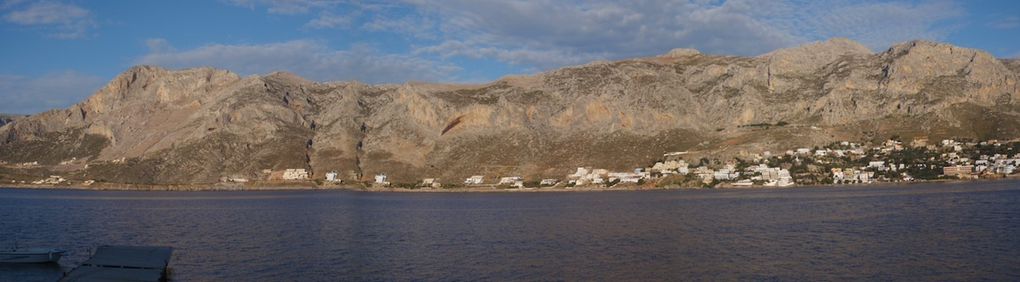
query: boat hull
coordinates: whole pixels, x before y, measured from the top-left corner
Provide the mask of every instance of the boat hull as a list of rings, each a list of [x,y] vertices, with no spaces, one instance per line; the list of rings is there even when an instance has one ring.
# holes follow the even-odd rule
[[[0,263],[56,263],[63,255],[65,251],[59,250],[35,250],[25,251],[17,250],[15,251],[0,251]]]

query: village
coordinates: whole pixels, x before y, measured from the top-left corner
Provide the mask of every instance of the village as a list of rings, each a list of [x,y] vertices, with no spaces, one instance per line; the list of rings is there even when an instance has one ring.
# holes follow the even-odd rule
[[[610,189],[784,187],[799,185],[829,185],[862,184],[1007,177],[1015,175],[1020,164],[1020,141],[1002,142],[991,140],[978,142],[972,141],[943,140],[933,144],[922,138],[906,142],[894,139],[870,146],[846,141],[813,148],[798,148],[780,152],[743,153],[743,157],[722,160],[703,157],[695,159],[690,152],[669,152],[649,166],[635,168],[629,171],[613,171],[601,168],[581,167],[561,178],[526,179],[522,176],[508,175],[493,176],[475,175],[462,180],[443,182],[437,178],[426,178],[416,183],[391,183],[385,172],[375,175],[371,182],[351,182],[335,171],[326,172],[323,179],[312,179],[310,171],[304,168],[292,168],[280,170],[265,169],[260,172],[260,178],[251,180],[243,177],[221,177],[220,183],[238,186],[250,185],[295,184],[314,182],[317,187],[343,187],[396,188],[420,190],[443,189],[487,189],[498,190],[554,188],[559,189]],[[29,183],[35,185],[72,185],[71,181],[59,175],[53,175]],[[96,180],[87,180],[77,184],[89,187]],[[16,166],[37,166],[39,163],[23,163]],[[113,162],[124,162],[120,159]]]
[[[922,138],[913,140],[907,144],[898,140],[888,140],[873,147],[851,142],[840,142],[817,148],[798,148],[776,153],[767,151],[748,155],[748,159],[735,158],[728,160],[709,159],[687,160],[688,152],[669,152],[651,166],[636,168],[631,171],[612,171],[600,168],[582,167],[560,179],[551,178],[528,180],[521,176],[497,176],[489,180],[486,175],[475,175],[460,181],[443,184],[437,178],[426,178],[415,184],[392,184],[386,174],[377,174],[369,185],[373,187],[393,187],[414,189],[465,188],[521,189],[555,188],[570,189],[576,187],[601,188],[703,188],[726,187],[785,187],[800,185],[862,184],[960,179],[1001,178],[1016,174],[1020,161],[1020,142],[1002,142],[991,140],[979,142],[948,140],[933,144]],[[303,169],[287,169],[282,176],[284,180],[306,180],[309,174]],[[326,173],[324,183],[343,183],[336,171]]]

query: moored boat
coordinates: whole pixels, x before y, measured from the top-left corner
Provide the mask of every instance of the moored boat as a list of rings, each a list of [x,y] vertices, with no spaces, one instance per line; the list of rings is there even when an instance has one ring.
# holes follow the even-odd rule
[[[65,250],[40,248],[24,248],[22,249],[12,249],[0,250],[0,263],[44,263],[57,262],[66,252]]]

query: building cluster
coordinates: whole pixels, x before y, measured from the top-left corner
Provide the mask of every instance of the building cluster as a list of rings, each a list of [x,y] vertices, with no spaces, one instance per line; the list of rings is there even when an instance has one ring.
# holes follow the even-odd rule
[[[601,168],[579,167],[572,173],[564,176],[564,181],[552,178],[542,179],[537,183],[537,187],[610,186],[621,184],[639,184],[658,181],[668,177],[683,179],[709,186],[717,185],[783,187],[799,184],[851,184],[908,181],[951,177],[968,178],[995,175],[1007,175],[1015,173],[1020,163],[1020,152],[988,154],[981,154],[977,147],[984,146],[1006,146],[995,141],[963,143],[950,140],[931,145],[925,139],[916,139],[908,144],[894,140],[889,140],[876,146],[870,146],[849,142],[841,142],[818,148],[798,148],[775,154],[767,151],[752,155],[748,161],[737,159],[714,163],[705,159],[693,164],[684,159],[688,152],[672,152],[664,154],[662,159],[647,167],[621,172]],[[502,176],[487,184],[485,175],[474,175],[462,181],[465,186],[486,186],[524,188],[527,182],[520,176]],[[416,187],[439,187],[437,178],[426,178]],[[926,171],[936,173],[919,178],[914,175]],[[375,184],[389,184],[377,175]],[[916,155],[909,155],[903,150],[907,150]]]
[[[970,144],[962,143],[951,140],[944,140],[942,143],[943,147],[952,147],[952,151],[942,154],[941,157],[946,164],[943,168],[943,174],[947,176],[954,176],[963,179],[968,179],[979,178],[983,176],[1002,175],[1014,174],[1020,166],[1020,152],[1011,156],[1007,154],[998,153],[986,154],[967,154],[963,152],[964,146],[971,146]],[[999,143],[994,141],[987,141],[978,144],[985,146],[1003,146]]]
[[[282,176],[283,180],[304,180],[309,178],[309,173],[304,169],[285,169]]]
[[[67,180],[60,176],[56,175],[51,175],[47,178],[38,180],[32,182],[32,184],[42,184],[55,185],[63,183],[67,181]]]
[[[485,175],[474,175],[463,180],[463,185],[470,187],[505,187],[509,188],[593,186],[609,187],[621,184],[640,185],[646,183],[714,186],[718,185],[783,187],[798,184],[849,184],[910,181],[949,178],[969,179],[995,177],[1016,174],[1020,163],[1020,141],[1005,143],[994,140],[979,142],[964,142],[953,140],[944,140],[930,145],[927,139],[919,138],[907,144],[897,140],[889,140],[873,146],[849,142],[838,142],[823,147],[791,149],[777,154],[767,151],[754,154],[742,154],[750,157],[746,160],[737,158],[722,161],[703,158],[696,160],[685,159],[689,152],[672,152],[664,154],[662,159],[649,166],[626,171],[613,171],[601,168],[579,167],[572,173],[564,176],[563,180],[548,178],[529,184],[523,176],[500,176],[487,183]],[[261,172],[271,181],[306,181],[311,179],[311,173],[303,168],[291,168],[280,170],[265,169]],[[437,178],[426,178],[415,184],[400,184],[399,187],[436,188],[443,187]],[[34,184],[60,184],[68,181],[58,175],[30,182]],[[392,184],[386,174],[381,173],[374,176],[373,186],[388,186]],[[340,175],[334,170],[324,174],[324,183],[342,183]],[[222,177],[221,182],[247,183],[248,179],[237,177]],[[38,161],[13,164],[20,166],[37,166]],[[68,164],[77,160],[72,159],[60,163]],[[112,162],[125,162],[120,158]]]
[[[919,176],[910,173],[931,172],[925,178],[948,178],[971,179],[1009,175],[1015,173],[1017,166],[1020,166],[1020,152],[1014,152],[1013,147],[994,140],[979,142],[961,142],[947,139],[935,144],[928,144],[927,139],[916,139],[908,146],[899,141],[889,140],[874,148],[859,148],[852,154],[860,158],[867,157],[871,159],[866,165],[855,167],[836,167],[831,169],[833,184],[854,183],[870,183],[878,181],[915,181]],[[910,158],[894,158],[894,153],[912,149],[915,155]],[[1012,158],[1005,152],[1013,152]],[[1003,153],[986,153],[999,151]]]

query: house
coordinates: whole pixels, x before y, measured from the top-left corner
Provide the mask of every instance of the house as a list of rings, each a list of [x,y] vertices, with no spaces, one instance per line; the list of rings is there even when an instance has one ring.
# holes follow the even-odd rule
[[[388,185],[391,184],[387,181],[388,179],[387,175],[383,174],[376,174],[374,178],[374,182],[375,184],[384,185]]]
[[[1009,174],[1013,174],[1016,170],[1016,166],[1015,166],[1011,164],[1009,165],[997,166],[995,172],[1001,174],[1007,175]]]
[[[426,178],[422,180],[421,187],[434,188],[441,188],[441,185],[436,178]]]
[[[639,183],[641,179],[645,178],[645,174],[641,172],[612,172],[607,175],[610,182],[615,181],[619,181],[619,183]]]
[[[484,178],[484,176],[480,175],[474,175],[464,181],[464,184],[469,185],[478,185],[483,184]]]
[[[844,173],[843,169],[839,168],[832,168],[831,170],[833,182],[833,184],[838,184],[842,183],[845,179],[846,177],[846,173]]]
[[[788,170],[779,168],[767,168],[761,172],[762,174],[762,180],[766,181],[765,186],[778,186],[782,187],[789,186],[793,184],[793,179]]]
[[[885,162],[883,161],[871,161],[870,163],[869,161],[868,167],[873,168],[882,168],[885,166]]]
[[[943,175],[948,176],[954,176],[962,178],[965,178],[970,176],[972,172],[974,167],[971,165],[956,165],[952,166],[947,166],[943,167]]]
[[[789,171],[785,169],[780,169],[778,174],[779,178],[778,176],[777,186],[782,187],[790,186],[794,183]]]
[[[558,182],[558,180],[556,179],[542,179],[540,182],[540,186],[555,186]]]
[[[62,183],[66,181],[67,180],[62,177],[57,175],[50,175],[48,178],[35,181],[31,182],[34,184],[58,184]]]
[[[338,177],[338,173],[335,171],[330,171],[325,174],[325,181],[328,182],[336,183],[337,182],[341,182],[341,181]]]
[[[589,168],[583,167],[578,167],[574,173],[570,175],[568,175],[568,178],[580,178],[584,177],[589,174]]]
[[[701,178],[704,183],[711,183],[714,179],[714,175],[715,171],[704,166],[702,166],[695,168],[695,169],[692,173],[696,175],[700,178]]]
[[[671,160],[663,162],[656,162],[649,171],[658,172],[664,174],[669,174],[676,173],[682,170],[684,172],[680,174],[686,174],[688,170],[688,164],[683,160]]]
[[[721,181],[728,180],[736,180],[740,175],[740,173],[735,171],[733,168],[730,167],[726,168],[720,169],[714,172],[713,177],[713,178]]]
[[[498,183],[500,185],[506,185],[504,184],[512,185],[519,181],[523,182],[523,178],[519,176],[513,176],[509,177],[501,177]]]
[[[567,179],[572,183],[576,185],[597,184],[601,184],[605,182],[604,176],[608,175],[609,171],[605,169],[593,169],[582,167],[578,167],[574,174],[567,175]]]
[[[308,179],[309,175],[307,171],[304,169],[285,169],[282,176],[283,180],[304,180]]]

